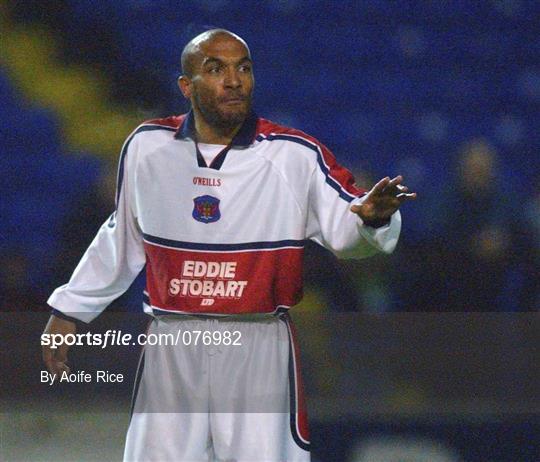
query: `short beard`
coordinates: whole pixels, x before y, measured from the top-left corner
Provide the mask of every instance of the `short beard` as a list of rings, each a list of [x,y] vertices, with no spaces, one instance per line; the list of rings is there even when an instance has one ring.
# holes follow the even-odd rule
[[[194,94],[194,102],[201,115],[206,122],[220,133],[226,134],[244,122],[250,112],[251,104],[251,96],[246,97],[248,103],[245,111],[237,112],[230,115],[226,115],[217,109],[217,105],[213,104],[209,104],[201,98],[199,94]]]

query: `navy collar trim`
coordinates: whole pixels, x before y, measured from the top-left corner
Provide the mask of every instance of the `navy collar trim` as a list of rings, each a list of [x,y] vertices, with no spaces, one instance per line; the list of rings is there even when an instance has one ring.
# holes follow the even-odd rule
[[[258,117],[252,110],[238,132],[230,143],[230,147],[235,146],[246,147],[252,144],[255,138]],[[195,118],[192,109],[189,112],[175,134],[175,139],[183,139],[190,138],[196,142]]]

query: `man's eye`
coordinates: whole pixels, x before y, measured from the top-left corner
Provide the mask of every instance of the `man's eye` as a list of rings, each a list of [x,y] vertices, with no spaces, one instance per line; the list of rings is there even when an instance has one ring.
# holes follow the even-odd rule
[[[214,67],[209,69],[209,73],[218,73],[220,72],[220,68],[218,67]]]
[[[239,67],[239,69],[241,72],[245,72],[247,73],[251,72],[251,66],[247,65],[243,65]]]

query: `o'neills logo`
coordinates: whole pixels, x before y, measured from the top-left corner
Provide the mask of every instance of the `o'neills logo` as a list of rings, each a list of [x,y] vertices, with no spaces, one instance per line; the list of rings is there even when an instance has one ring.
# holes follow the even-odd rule
[[[195,261],[183,261],[181,278],[174,278],[169,281],[169,293],[172,297],[177,295],[191,297],[220,298],[240,298],[249,281],[238,281],[234,279],[236,274],[237,262],[217,262]]]
[[[194,177],[193,177],[193,183],[194,185],[207,186],[212,186],[217,187],[221,186],[221,179],[219,178]]]

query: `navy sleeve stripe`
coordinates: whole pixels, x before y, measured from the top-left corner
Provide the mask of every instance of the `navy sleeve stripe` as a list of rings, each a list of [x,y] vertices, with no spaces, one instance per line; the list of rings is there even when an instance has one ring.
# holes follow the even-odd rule
[[[358,197],[345,191],[338,181],[330,176],[329,169],[325,163],[320,149],[318,145],[300,137],[282,134],[270,134],[268,135],[261,135],[257,136],[257,141],[265,141],[282,140],[294,142],[312,150],[317,154],[317,161],[319,166],[325,177],[326,181],[332,188],[336,190],[341,198],[350,203]]]

